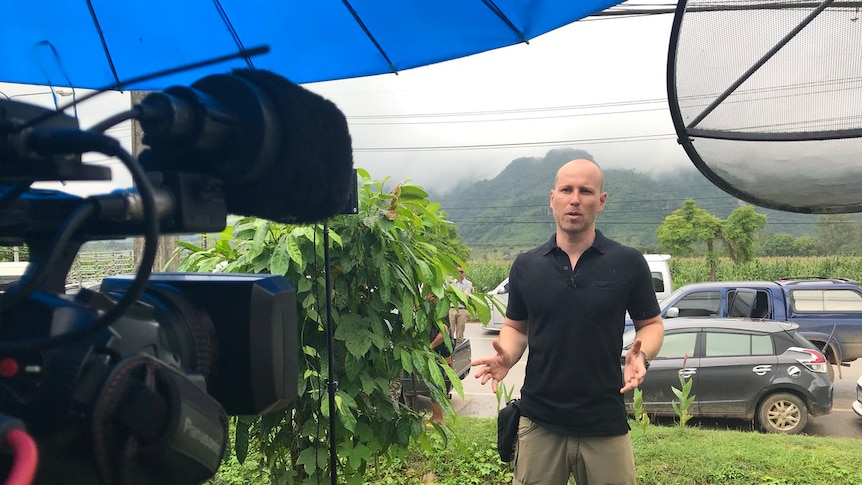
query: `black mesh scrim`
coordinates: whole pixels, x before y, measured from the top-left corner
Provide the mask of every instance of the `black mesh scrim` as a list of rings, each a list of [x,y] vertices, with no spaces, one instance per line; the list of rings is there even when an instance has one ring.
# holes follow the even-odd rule
[[[668,88],[671,110],[677,132],[691,160],[711,181],[737,197],[765,207],[798,212],[819,213],[862,212],[862,36],[861,1],[808,2],[800,1],[681,1],[674,20],[668,63]]]

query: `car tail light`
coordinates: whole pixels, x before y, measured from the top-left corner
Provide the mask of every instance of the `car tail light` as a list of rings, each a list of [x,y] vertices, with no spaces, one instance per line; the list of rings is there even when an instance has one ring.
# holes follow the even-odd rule
[[[824,355],[819,351],[812,349],[797,347],[791,347],[789,350],[805,354],[808,354],[804,357],[797,358],[797,361],[813,372],[823,373],[827,373],[828,368],[828,364]]]

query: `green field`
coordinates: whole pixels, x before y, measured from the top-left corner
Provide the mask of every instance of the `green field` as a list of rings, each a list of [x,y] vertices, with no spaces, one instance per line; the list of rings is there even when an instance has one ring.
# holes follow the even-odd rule
[[[846,278],[862,282],[862,257],[844,256],[825,257],[761,257],[749,263],[737,265],[728,258],[719,258],[715,278],[719,281],[762,280],[775,280],[783,278],[817,277],[832,278]],[[498,261],[479,260],[468,263],[469,276],[477,291],[487,291],[493,288],[507,276],[511,261],[497,260]],[[677,288],[689,283],[709,281],[709,267],[704,257],[698,258],[672,258],[669,263],[673,279],[673,287]]]

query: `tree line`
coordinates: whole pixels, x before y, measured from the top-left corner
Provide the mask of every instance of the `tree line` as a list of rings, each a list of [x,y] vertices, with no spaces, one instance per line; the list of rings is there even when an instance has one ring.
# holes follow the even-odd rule
[[[686,199],[681,207],[666,217],[656,231],[659,243],[658,248],[676,256],[685,256],[709,254],[716,242],[724,242],[722,255],[727,256],[736,261],[749,261],[755,256],[823,256],[838,255],[847,256],[862,255],[862,222],[852,214],[819,215],[814,230],[815,236],[800,236],[763,230],[768,220],[768,215],[760,213],[752,206],[746,205],[733,210],[725,220],[698,206],[695,199]]]

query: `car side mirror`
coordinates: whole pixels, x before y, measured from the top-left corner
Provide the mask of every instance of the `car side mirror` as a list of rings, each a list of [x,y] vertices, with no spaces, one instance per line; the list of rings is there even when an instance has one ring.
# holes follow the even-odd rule
[[[679,309],[676,307],[671,307],[667,309],[665,316],[665,318],[675,318],[679,316]]]
[[[735,290],[733,297],[728,303],[729,308],[728,312],[728,316],[732,318],[736,317],[747,318],[751,318],[755,306],[757,291],[752,289],[744,288],[739,288]]]

